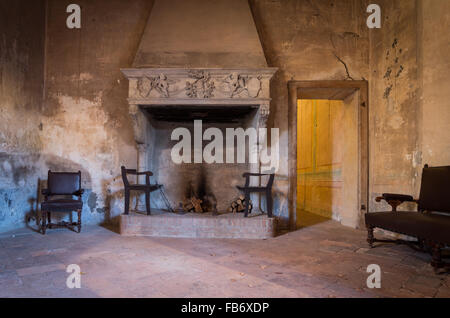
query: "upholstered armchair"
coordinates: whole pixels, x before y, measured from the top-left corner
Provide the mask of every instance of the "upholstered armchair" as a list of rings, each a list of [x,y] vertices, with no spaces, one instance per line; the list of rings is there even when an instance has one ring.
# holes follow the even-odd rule
[[[47,189],[43,189],[44,200],[41,204],[42,219],[41,232],[45,235],[47,228],[57,227],[62,226],[70,228],[77,227],[77,232],[81,233],[81,217],[83,205],[82,198],[84,191],[81,187],[81,172],[79,171],[75,173],[69,172],[53,172],[49,169],[48,174],[48,184]],[[59,224],[55,224],[51,223],[51,213],[72,212],[76,211],[78,215],[78,222],[63,222]],[[70,198],[51,198],[55,196],[70,196]],[[72,198],[75,196],[79,198],[76,199]]]

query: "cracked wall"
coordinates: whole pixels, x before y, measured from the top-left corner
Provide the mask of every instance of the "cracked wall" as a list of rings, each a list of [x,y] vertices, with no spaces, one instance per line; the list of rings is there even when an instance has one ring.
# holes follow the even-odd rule
[[[370,104],[369,123],[370,137],[370,186],[369,211],[385,210],[388,205],[375,203],[374,198],[384,192],[412,194],[416,194],[418,182],[417,174],[422,164],[420,156],[420,143],[418,131],[419,100],[420,96],[418,84],[418,55],[416,9],[416,0],[391,1],[387,0],[378,2],[383,12],[381,29],[374,29],[370,31]],[[406,204],[402,208],[415,208]]]
[[[288,227],[288,203],[287,198],[289,181],[288,176],[288,98],[287,81],[292,80],[343,80],[352,78],[356,80],[367,79],[369,75],[369,45],[368,30],[365,22],[366,16],[364,2],[359,0],[341,1],[324,0],[320,1],[292,0],[250,0],[252,11],[266,57],[269,66],[280,68],[271,82],[271,108],[268,126],[280,128],[280,168],[274,184],[274,210],[281,219],[281,226]]]

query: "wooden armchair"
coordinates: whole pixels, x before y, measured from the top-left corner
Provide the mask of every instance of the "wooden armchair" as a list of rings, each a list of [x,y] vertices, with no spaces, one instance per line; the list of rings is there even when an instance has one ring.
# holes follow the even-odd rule
[[[130,195],[130,191],[137,191],[144,192],[145,194],[146,207],[147,215],[151,215],[150,200],[150,193],[160,188],[162,185],[153,184],[155,185],[150,184],[150,178],[154,174],[150,171],[138,172],[134,169],[126,169],[123,165],[121,168],[122,179],[124,184],[125,198],[125,209],[124,214],[128,215],[129,213]],[[128,179],[127,174],[138,175],[136,176],[142,175],[146,175],[146,184],[130,184]]]
[[[247,218],[249,211],[248,207],[249,205],[248,203],[250,199],[250,193],[255,192],[262,192],[266,194],[267,209],[268,217],[272,217],[272,207],[273,203],[272,194],[272,187],[274,179],[274,174],[250,173],[244,173],[242,176],[246,178],[245,185],[243,186],[236,186],[240,191],[244,192],[246,205],[244,215]],[[264,186],[250,186],[250,176],[255,176],[260,177],[268,175],[269,177],[268,183]]]
[[[41,204],[42,219],[41,232],[45,235],[47,228],[62,226],[70,228],[76,226],[79,234],[81,231],[81,215],[83,206],[82,197],[84,191],[81,187],[81,172],[74,173],[70,172],[53,172],[49,170],[48,173],[48,188],[41,191],[44,196],[44,200]],[[51,213],[56,212],[71,212],[76,211],[78,215],[78,222],[63,222],[59,224],[55,224],[51,223]],[[72,198],[60,199],[52,199],[51,196],[64,196],[72,196]],[[73,199],[73,196],[77,196],[79,199]]]

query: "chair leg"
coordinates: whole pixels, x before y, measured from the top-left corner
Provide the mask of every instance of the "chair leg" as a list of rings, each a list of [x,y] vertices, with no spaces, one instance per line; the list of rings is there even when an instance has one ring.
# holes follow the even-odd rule
[[[272,212],[273,204],[272,193],[271,191],[267,191],[266,195],[267,209],[268,213],[268,217],[272,218],[271,217],[273,216]]]
[[[127,189],[125,189],[125,209],[124,214],[127,215],[129,214],[130,196],[130,191]]]
[[[246,204],[245,209],[244,217],[248,217],[249,209],[250,193],[249,191],[245,191],[245,200]]]
[[[81,231],[81,218],[82,210],[77,210],[78,218],[77,226],[78,230],[78,233],[82,232]]]
[[[432,246],[432,259],[431,264],[435,270],[436,269],[443,267],[443,264],[441,256],[441,244],[437,243],[433,243]]]
[[[367,241],[370,247],[372,248],[373,246],[374,240],[374,236],[373,231],[374,233],[374,229],[373,227],[367,226],[368,235],[367,237]]]
[[[151,213],[150,204],[150,191],[146,191],[145,197],[146,203],[147,216],[148,215],[152,214]]]
[[[41,227],[42,233],[44,236],[46,233],[47,223],[46,225],[47,217],[47,213],[46,211],[42,211],[42,223]]]
[[[49,212],[47,212],[47,217],[48,215],[47,221],[48,219],[47,227],[51,229],[52,228],[51,221],[51,213]]]

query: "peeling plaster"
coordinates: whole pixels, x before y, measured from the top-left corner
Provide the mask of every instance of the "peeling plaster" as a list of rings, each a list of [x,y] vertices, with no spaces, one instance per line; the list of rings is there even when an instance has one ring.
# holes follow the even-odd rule
[[[57,99],[59,105],[58,109],[58,113],[43,120],[42,140],[44,145],[43,153],[49,155],[49,154],[78,163],[85,171],[89,171],[91,183],[88,185],[96,196],[96,204],[92,211],[98,205],[105,206],[104,185],[104,181],[112,178],[110,171],[116,169],[113,153],[114,153],[114,140],[108,133],[105,127],[108,121],[108,117],[102,105],[102,92],[99,92],[92,102],[83,98],[75,98],[71,96],[63,95],[52,96]]]

